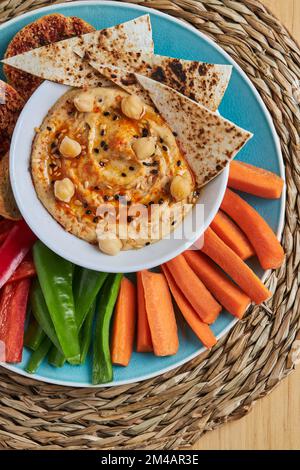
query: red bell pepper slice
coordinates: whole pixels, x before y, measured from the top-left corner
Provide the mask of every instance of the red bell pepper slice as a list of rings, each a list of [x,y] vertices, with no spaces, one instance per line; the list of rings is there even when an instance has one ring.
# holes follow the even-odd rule
[[[11,220],[7,219],[1,219],[0,222],[0,234],[2,234],[4,232],[8,232],[14,226],[15,222]]]
[[[32,259],[27,259],[27,256],[21,263],[11,277],[8,279],[7,284],[27,278],[33,277],[37,274],[36,273],[35,267]]]
[[[16,222],[4,242],[0,248],[0,289],[5,284],[12,275],[23,260],[30,249],[33,245],[37,238],[28,226],[24,220]]]
[[[7,232],[4,232],[0,233],[0,244],[1,246],[7,237],[10,231],[9,229]]]
[[[14,225],[14,222],[10,220],[5,219],[1,219],[3,220],[0,220],[0,246],[1,246],[3,242],[4,242],[8,235]]]
[[[0,301],[0,336],[2,355],[4,358],[5,362],[12,363],[21,362],[22,357],[24,330],[24,326],[27,308],[28,295],[31,281],[30,279],[25,279],[13,283],[5,285],[1,292]]]

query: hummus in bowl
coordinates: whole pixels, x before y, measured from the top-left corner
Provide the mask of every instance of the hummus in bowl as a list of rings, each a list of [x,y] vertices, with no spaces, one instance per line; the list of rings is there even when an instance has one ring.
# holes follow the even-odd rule
[[[58,222],[50,212],[50,205],[46,208],[46,201],[41,200],[34,182],[32,163],[33,144],[43,131],[43,121],[51,116],[51,111],[65,94],[73,91],[70,87],[45,81],[35,92],[25,106],[21,113],[15,128],[10,149],[10,177],[14,195],[18,207],[23,217],[39,239],[55,252],[64,258],[86,268],[114,273],[121,272],[127,273],[152,268],[170,260],[191,246],[204,232],[216,214],[223,198],[228,178],[228,166],[202,189],[196,202],[184,217],[181,223],[173,229],[168,236],[164,236],[156,243],[152,243],[139,249],[121,250],[117,256],[109,256],[97,248],[97,233],[95,243],[89,243],[83,238],[74,234],[66,229],[62,221]],[[39,185],[43,186],[43,181],[51,176],[46,165],[44,174],[40,165],[41,179]],[[54,187],[52,183],[51,194],[49,189],[49,203],[54,201],[53,196]],[[127,204],[127,210],[131,207]]]
[[[35,189],[39,199],[55,220],[68,232],[92,244],[97,244],[102,252],[111,255],[117,254],[122,250],[144,247],[165,237],[180,223],[198,199],[193,175],[185,159],[174,134],[155,108],[147,105],[137,96],[114,87],[85,89],[70,89],[58,99],[36,131],[31,154],[31,173]]]

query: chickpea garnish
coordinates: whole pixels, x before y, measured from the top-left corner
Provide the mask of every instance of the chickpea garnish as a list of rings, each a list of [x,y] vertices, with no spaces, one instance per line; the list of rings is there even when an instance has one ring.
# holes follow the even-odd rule
[[[121,251],[122,247],[122,243],[119,238],[115,237],[116,238],[104,238],[99,240],[99,249],[104,253],[108,255],[114,256],[118,254]]]
[[[80,144],[75,140],[66,136],[65,136],[61,142],[60,146],[59,147],[59,151],[61,155],[67,158],[74,158],[78,156],[81,152],[82,149]]]
[[[185,199],[190,193],[192,188],[191,187],[191,182],[189,178],[184,176],[176,175],[173,179],[170,186],[170,191],[173,198],[177,201],[179,201]]]
[[[124,115],[132,119],[138,120],[141,119],[145,112],[145,108],[144,104],[137,95],[131,95],[123,98],[121,104],[121,109]]]
[[[132,148],[134,152],[139,160],[143,160],[148,158],[155,153],[156,145],[156,141],[154,137],[143,137],[139,139],[138,139],[132,144]]]
[[[75,191],[75,188],[73,182],[68,178],[63,178],[65,179],[55,181],[54,186],[54,194],[56,198],[63,202],[69,203],[74,195]]]

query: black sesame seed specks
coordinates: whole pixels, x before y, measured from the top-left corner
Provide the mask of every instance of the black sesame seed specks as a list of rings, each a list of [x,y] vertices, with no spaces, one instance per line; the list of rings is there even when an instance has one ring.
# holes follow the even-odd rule
[[[86,215],[91,215],[92,211],[88,209],[87,211],[86,209],[86,213],[85,211]]]
[[[122,172],[121,175],[122,177],[126,177],[128,175],[126,173]]]
[[[106,203],[109,199],[110,198],[106,195],[103,196],[104,201],[106,201]]]
[[[105,135],[105,131],[103,128],[100,132],[100,135],[103,136]]]
[[[163,145],[162,148],[164,151],[168,151],[168,150],[167,146]]]
[[[178,160],[176,163],[178,168],[179,167],[181,166],[181,160]]]
[[[100,152],[99,148],[94,148],[94,152],[98,154]]]
[[[142,133],[142,137],[147,137],[149,133],[147,128],[143,128]]]
[[[153,175],[157,175],[158,174],[158,170],[157,169],[153,169],[149,172]]]
[[[110,112],[106,111],[104,112],[103,113],[104,116],[109,116],[110,114]]]
[[[127,222],[130,223],[132,222],[133,218],[132,216],[128,216],[127,218]]]
[[[133,166],[129,166],[129,170],[132,171],[136,170],[135,169],[135,167]]]
[[[96,223],[98,223],[99,217],[97,216],[93,218],[93,222]]]
[[[100,161],[99,164],[100,167],[104,167],[105,165],[106,164],[102,161]]]

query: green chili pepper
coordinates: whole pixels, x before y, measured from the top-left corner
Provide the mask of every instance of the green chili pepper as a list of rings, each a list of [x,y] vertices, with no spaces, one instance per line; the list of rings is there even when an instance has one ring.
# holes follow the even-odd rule
[[[80,330],[86,317],[104,282],[108,275],[107,273],[99,272],[84,268],[76,267],[76,271],[74,277],[73,289],[74,295],[74,301],[76,313],[76,318],[78,330]]]
[[[38,348],[46,336],[43,330],[37,322],[34,317],[31,317],[29,325],[25,333],[24,340],[24,345],[34,351]]]
[[[76,319],[74,301],[72,287],[73,270],[74,268],[73,264],[57,255],[39,241],[33,246],[33,253],[35,265],[43,294],[62,350],[67,360],[72,364],[80,364],[80,349]]]
[[[85,362],[91,343],[92,338],[93,322],[95,311],[96,305],[96,301],[95,299],[87,315],[82,328],[80,336],[81,336],[81,365]]]
[[[51,340],[47,337],[45,337],[45,338],[36,351],[33,352],[29,361],[26,367],[26,371],[29,373],[35,373],[48,353],[49,350],[51,346]]]
[[[50,350],[49,354],[48,355],[48,363],[55,367],[62,367],[65,363],[66,360],[64,355],[53,345]]]
[[[98,310],[96,321],[93,348],[93,367],[92,378],[93,384],[106,383],[112,381],[113,377],[112,364],[111,360],[109,339],[110,323],[112,315],[117,298],[123,274],[116,274],[109,276],[105,283],[101,294],[100,295],[100,303]]]
[[[42,290],[38,279],[34,279],[31,286],[30,295],[30,301],[33,315],[38,323],[42,328],[47,336],[51,339],[52,343],[62,352],[55,330],[48,308],[46,304]]]

